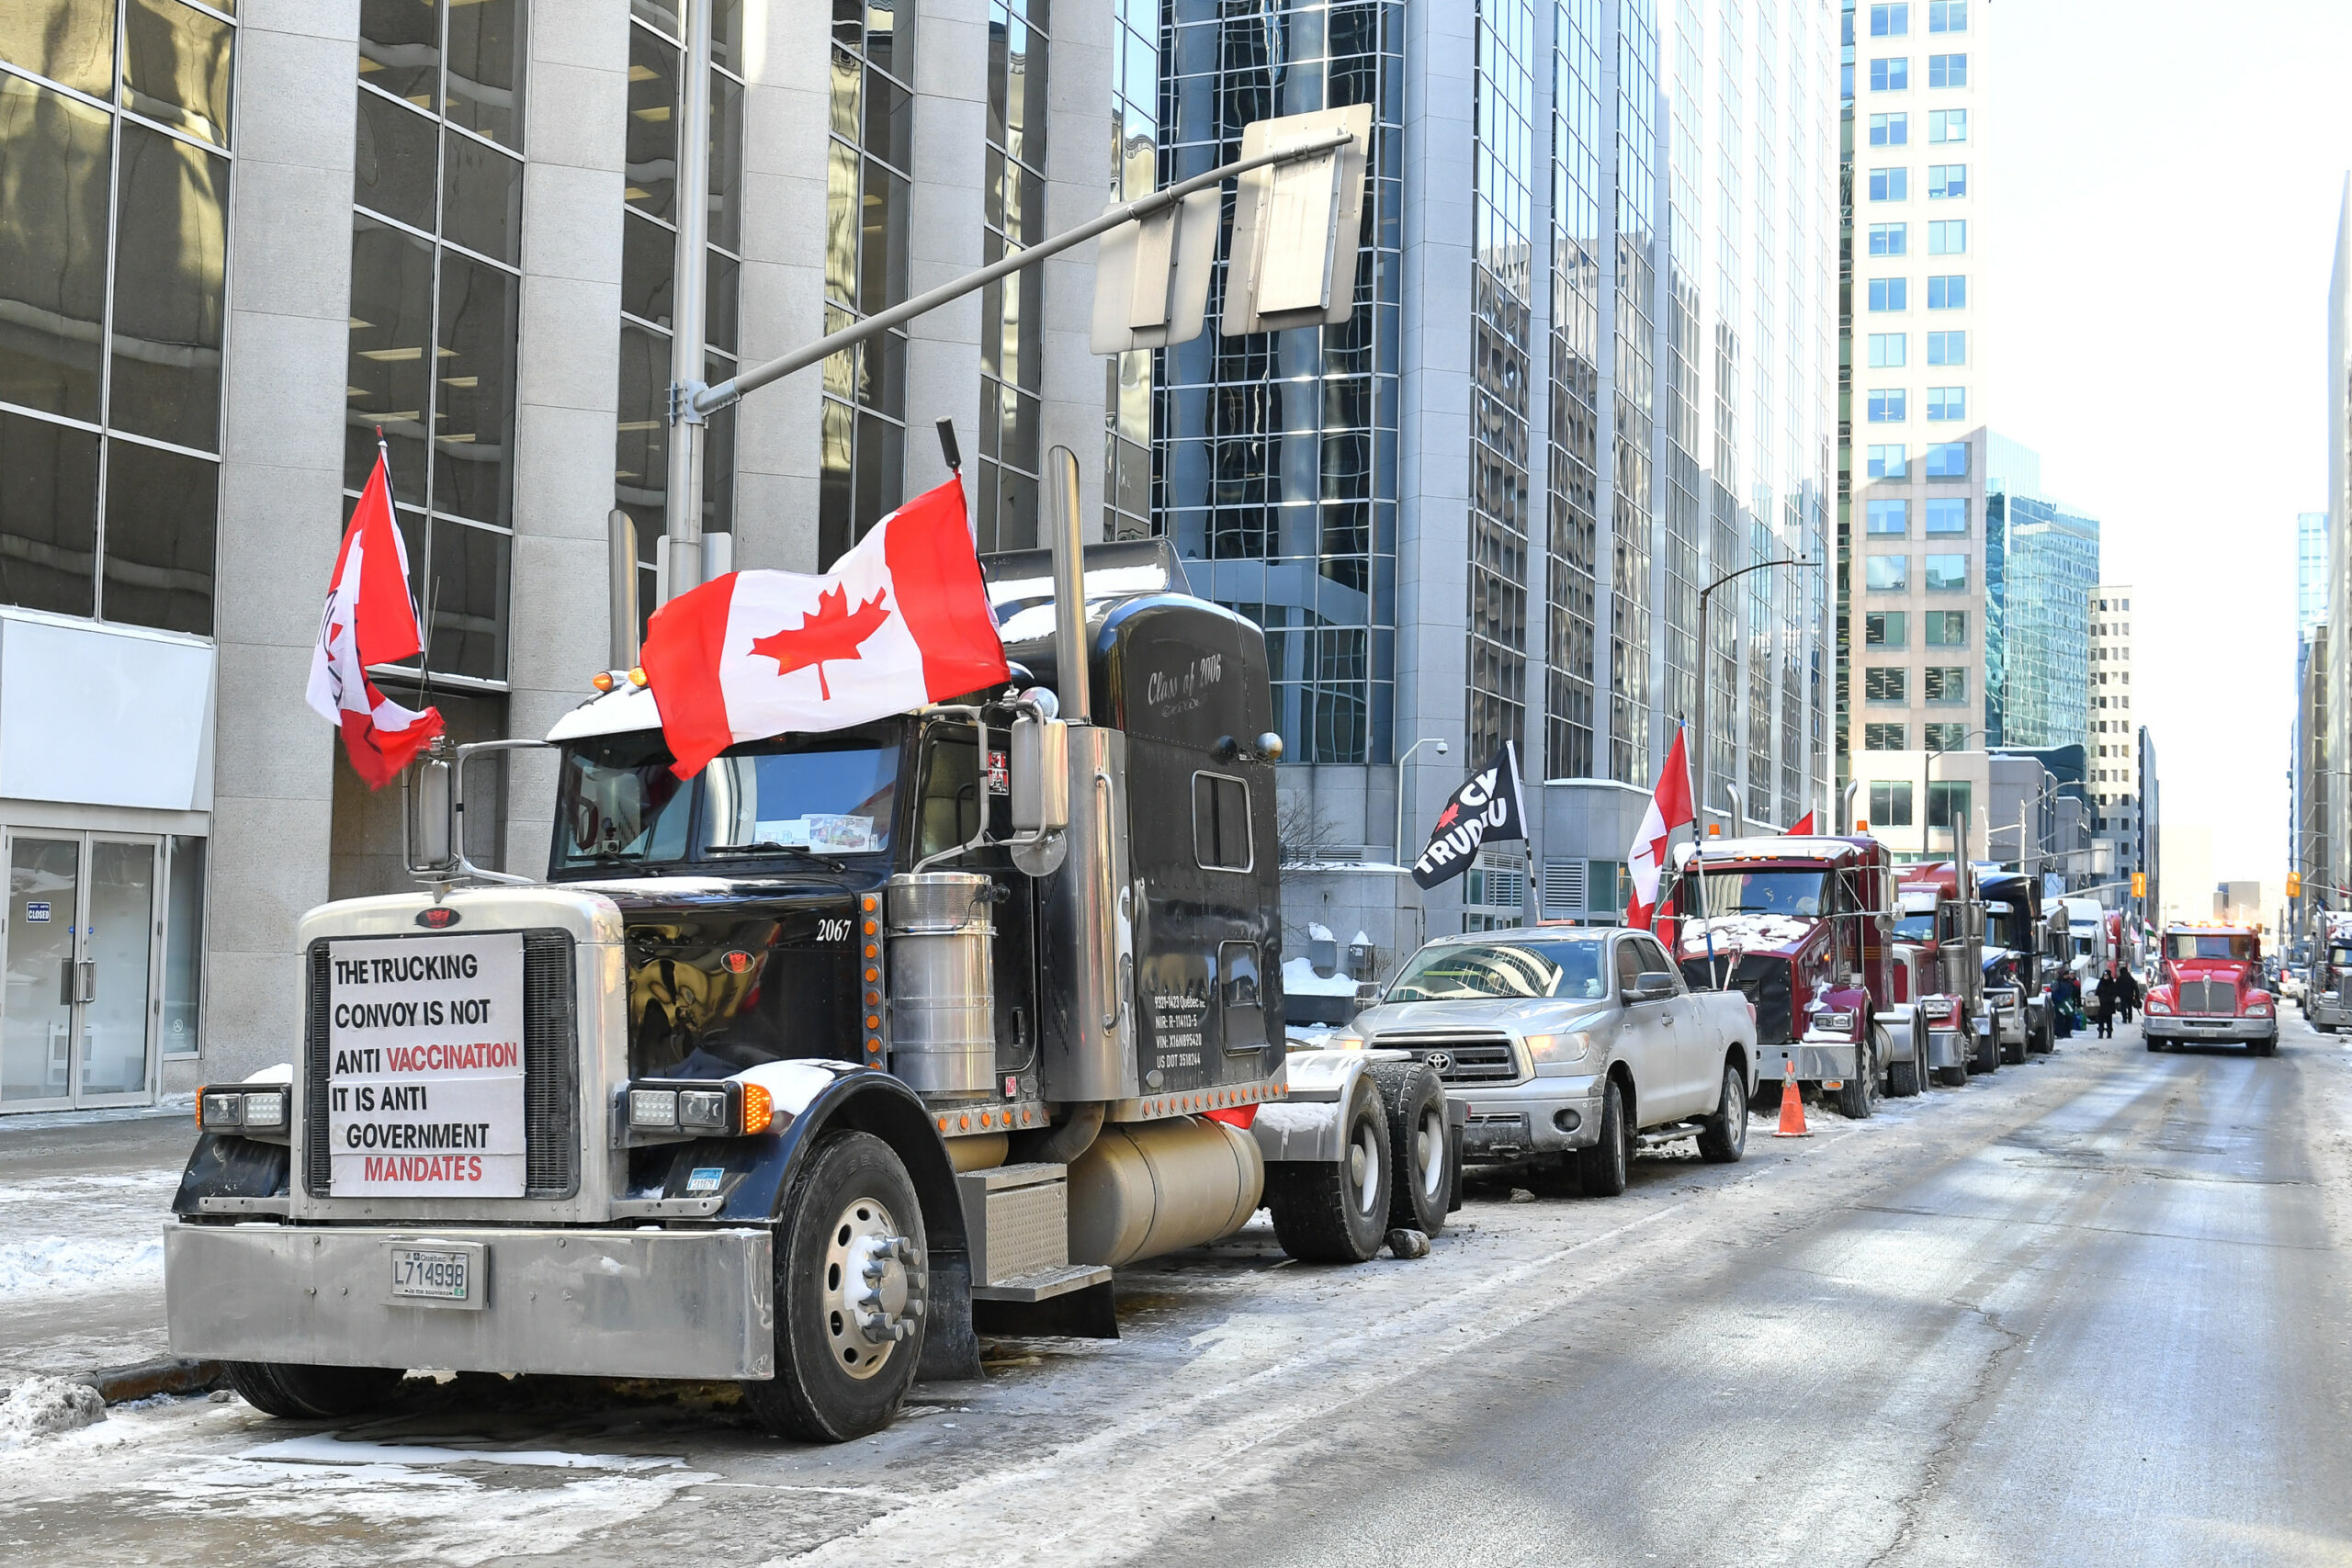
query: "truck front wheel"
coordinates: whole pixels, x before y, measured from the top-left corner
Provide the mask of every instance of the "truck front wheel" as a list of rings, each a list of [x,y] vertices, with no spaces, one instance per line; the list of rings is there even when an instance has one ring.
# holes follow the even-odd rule
[[[270,1416],[288,1419],[322,1419],[359,1414],[379,1406],[394,1393],[405,1373],[400,1369],[363,1368],[284,1363],[231,1362],[222,1364],[230,1385],[246,1403]]]
[[[1368,1072],[1360,1076],[1340,1111],[1340,1153],[1337,1161],[1306,1160],[1271,1162],[1266,1168],[1264,1192],[1279,1244],[1294,1258],[1308,1262],[1362,1263],[1376,1256],[1388,1228],[1396,1164],[1389,1156],[1391,1132],[1377,1085]]]
[[[1867,1119],[1875,1112],[1876,1058],[1883,1050],[1884,1034],[1874,1023],[1870,1030],[1868,1044],[1857,1047],[1855,1067],[1847,1077],[1839,1093],[1838,1110],[1847,1119]]]
[[[904,1165],[888,1144],[867,1134],[851,1132],[830,1136],[812,1155],[791,1191],[777,1228],[775,1292],[775,1377],[741,1383],[746,1403],[764,1427],[779,1436],[820,1442],[843,1442],[876,1431],[891,1422],[918,1370],[924,1327],[927,1245],[920,1205]]]

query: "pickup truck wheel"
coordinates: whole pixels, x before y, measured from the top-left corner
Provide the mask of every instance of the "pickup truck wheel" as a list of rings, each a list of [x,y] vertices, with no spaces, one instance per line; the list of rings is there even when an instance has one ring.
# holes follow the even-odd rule
[[[270,1416],[288,1419],[322,1419],[358,1414],[376,1408],[390,1398],[404,1377],[403,1370],[232,1361],[222,1363],[229,1384],[246,1403]]]
[[[1360,1077],[1341,1112],[1341,1154],[1336,1161],[1278,1161],[1267,1165],[1264,1191],[1279,1244],[1294,1258],[1309,1262],[1362,1263],[1377,1255],[1389,1227],[1394,1175],[1389,1126],[1378,1086],[1369,1072]]]
[[[1576,1163],[1582,1190],[1587,1197],[1614,1197],[1622,1194],[1627,1188],[1633,1140],[1623,1108],[1622,1090],[1613,1080],[1605,1085],[1599,1138],[1592,1146],[1577,1151]]]
[[[927,1280],[927,1247],[920,1204],[903,1164],[889,1145],[865,1133],[847,1132],[830,1136],[811,1156],[787,1198],[776,1233],[775,1377],[741,1383],[747,1405],[772,1434],[811,1441],[842,1442],[878,1430],[894,1417],[921,1360]]]
[[[1707,1118],[1696,1142],[1702,1158],[1713,1163],[1736,1163],[1743,1156],[1748,1119],[1746,1074],[1739,1066],[1727,1064],[1724,1070],[1717,1111]]]
[[[1856,1120],[1870,1118],[1874,1113],[1876,1068],[1875,1058],[1884,1035],[1872,1024],[1869,1037],[1869,1043],[1858,1049],[1858,1059],[1855,1069],[1845,1079],[1839,1093],[1838,1111],[1847,1118]]]
[[[1433,1237],[1442,1231],[1453,1177],[1449,1162],[1449,1134],[1443,1083],[1436,1071],[1425,1064],[1381,1063],[1370,1068],[1385,1105],[1390,1134],[1389,1156],[1393,1175],[1388,1226],[1417,1229]]]

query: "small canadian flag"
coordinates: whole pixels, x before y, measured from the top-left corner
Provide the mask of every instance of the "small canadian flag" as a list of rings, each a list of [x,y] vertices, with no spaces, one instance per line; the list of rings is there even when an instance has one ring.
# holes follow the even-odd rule
[[[789,732],[822,732],[853,726],[1002,682],[1010,675],[968,531],[961,480],[953,478],[888,515],[823,576],[756,570],[726,574],[677,596],[652,615],[640,659],[680,777],[691,777],[729,745]]]
[[[413,711],[385,698],[366,676],[368,668],[413,657],[422,648],[418,618],[409,590],[404,544],[393,521],[385,457],[379,445],[378,461],[345,535],[324,608],[308,683],[308,702],[321,716],[340,728],[351,764],[372,788],[380,789],[444,728],[437,708]]]

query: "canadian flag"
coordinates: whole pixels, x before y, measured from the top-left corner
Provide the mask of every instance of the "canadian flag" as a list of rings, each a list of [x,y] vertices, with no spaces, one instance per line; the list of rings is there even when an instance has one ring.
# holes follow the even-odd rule
[[[640,660],[680,777],[691,777],[729,744],[791,732],[822,732],[853,726],[1003,682],[1010,675],[968,531],[961,479],[955,478],[890,513],[822,576],[768,570],[729,572],[665,604],[650,619]]]
[[[1695,822],[1682,732],[1679,728],[1643,821],[1629,852],[1628,869],[1633,886],[1633,899],[1624,917],[1627,926],[1652,926],[1660,895],[1661,876],[1672,829]]]
[[[1785,836],[1812,836],[1815,833],[1814,813],[1809,811],[1794,824],[1787,829]]]
[[[379,446],[379,459],[345,535],[324,608],[306,692],[312,709],[341,728],[350,763],[372,789],[380,789],[445,727],[436,708],[415,712],[386,699],[367,678],[367,668],[411,658],[421,651],[420,624],[409,590],[404,544],[393,521],[385,458]]]

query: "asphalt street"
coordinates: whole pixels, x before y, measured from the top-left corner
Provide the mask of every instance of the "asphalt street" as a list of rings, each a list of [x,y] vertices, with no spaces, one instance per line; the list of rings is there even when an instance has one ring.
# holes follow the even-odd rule
[[[1122,1272],[1122,1340],[996,1341],[985,1382],[927,1386],[891,1431],[832,1450],[767,1441],[716,1390],[694,1393],[532,1380],[413,1381],[401,1407],[364,1423],[277,1424],[238,1403],[162,1399],[0,1456],[0,1559],[65,1564],[149,1561],[697,1563],[1458,1562],[2286,1564],[2352,1562],[2351,1334],[2352,1050],[2288,1017],[2280,1055],[2146,1054],[2135,1029],[1850,1122],[1819,1112],[1812,1140],[1776,1144],[1759,1118],[1743,1165],[1645,1156],[1624,1198],[1588,1201],[1540,1178],[1481,1186],[1429,1259],[1341,1269],[1288,1264],[1261,1224],[1223,1247]]]

